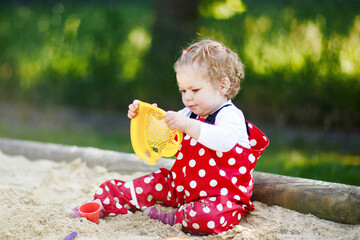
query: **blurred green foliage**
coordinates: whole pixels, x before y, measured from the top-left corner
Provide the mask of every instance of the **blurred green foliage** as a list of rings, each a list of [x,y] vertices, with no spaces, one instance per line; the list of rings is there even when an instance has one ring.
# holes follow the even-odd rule
[[[221,40],[234,49],[238,50],[239,54],[246,64],[246,78],[243,84],[244,90],[240,93],[237,103],[253,118],[282,124],[291,123],[304,126],[320,126],[326,129],[339,128],[343,129],[360,128],[360,71],[358,67],[360,63],[360,15],[358,11],[360,3],[356,1],[264,1],[245,1],[246,11],[227,20],[203,19],[202,35],[209,35]]]
[[[128,129],[128,122],[121,122],[117,119],[105,124],[87,125],[91,118],[81,110],[79,120],[64,125],[64,119],[58,116],[59,106],[69,106],[84,110],[101,110],[103,114],[95,114],[95,118],[103,116],[105,112],[124,112],[131,101],[135,98],[157,103],[165,109],[178,109],[182,107],[172,66],[187,44],[204,37],[217,39],[236,51],[246,66],[246,77],[239,94],[234,101],[244,112],[248,120],[260,126],[271,140],[271,144],[258,162],[256,170],[294,176],[359,185],[360,155],[358,134],[348,136],[346,132],[334,134],[332,143],[327,137],[319,137],[313,127],[329,130],[339,129],[349,131],[360,130],[360,2],[352,0],[251,0],[205,0],[181,2],[161,0],[111,1],[57,1],[34,0],[9,3],[0,2],[0,102],[24,102],[41,108],[56,119],[44,124],[36,120],[45,118],[34,116],[36,108],[22,107],[17,115],[6,118],[2,115],[0,119],[0,136],[72,145],[87,146],[126,152],[132,152]],[[291,124],[300,129],[297,134],[291,134],[288,128],[282,128]]]
[[[135,75],[142,66],[141,57],[150,45],[150,39],[148,28],[151,21],[150,7],[146,5],[108,5],[98,6],[94,4],[73,4],[69,7],[61,3],[56,4],[34,5],[10,5],[6,8],[1,8],[0,19],[0,42],[2,50],[0,58],[0,74],[1,94],[2,98],[13,98],[43,104],[57,104],[96,108],[115,108],[129,102],[127,92],[132,89],[129,82],[134,81]]]
[[[34,3],[15,3],[3,4],[0,10],[0,99],[24,101],[42,105],[70,105],[76,107],[124,111],[133,98],[159,102],[160,106],[176,109],[182,107],[172,67],[177,55],[164,55],[161,43],[156,45],[153,41],[172,42],[177,48],[172,52],[180,54],[182,48],[197,38],[208,37],[221,41],[239,53],[246,66],[246,77],[243,89],[234,102],[246,112],[247,118],[282,124],[287,123],[308,126],[314,125],[329,129],[338,128],[359,129],[360,115],[360,16],[360,2],[351,0],[287,1],[276,0],[266,1],[213,0],[200,2],[197,22],[198,30],[187,42],[165,35],[154,37],[155,11],[152,1],[110,1],[105,3],[74,1]],[[153,45],[157,47],[151,51],[152,56],[148,56]],[[169,26],[176,30],[177,26]]]
[[[258,161],[255,170],[259,171],[319,180],[360,186],[360,134],[351,134],[341,131],[335,131],[328,133],[306,129],[283,128],[271,127],[265,125],[260,127],[265,130],[270,140],[270,145]]]

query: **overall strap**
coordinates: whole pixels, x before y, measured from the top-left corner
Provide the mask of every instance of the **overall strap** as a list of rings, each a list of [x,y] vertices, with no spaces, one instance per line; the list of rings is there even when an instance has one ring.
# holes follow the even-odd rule
[[[213,113],[207,116],[206,120],[204,121],[205,123],[214,124],[217,114],[225,107],[231,106],[233,104],[227,104],[225,105],[224,105],[217,110]],[[245,119],[245,124],[247,131],[248,136],[250,136],[250,133],[248,125]],[[192,112],[191,113],[190,118],[196,119],[197,117],[197,115]]]
[[[213,124],[215,121],[216,116],[222,108],[226,107],[231,105],[232,104],[227,104],[223,106],[217,110],[213,113],[207,116],[207,117],[204,122],[211,124]],[[196,119],[197,117],[197,115],[192,112],[191,113],[190,118]]]

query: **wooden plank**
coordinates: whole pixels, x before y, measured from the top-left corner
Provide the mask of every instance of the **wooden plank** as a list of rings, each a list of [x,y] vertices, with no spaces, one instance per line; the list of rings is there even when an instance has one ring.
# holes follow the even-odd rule
[[[64,161],[68,162],[80,158],[90,166],[99,165],[106,167],[109,171],[115,171],[123,173],[130,173],[138,171],[145,172],[152,172],[162,167],[166,168],[170,168],[175,160],[169,159],[163,159],[156,165],[151,166],[143,163],[135,154],[115,152],[116,151],[103,150],[90,147],[80,147],[49,143],[45,143],[30,141],[0,138],[0,150],[7,155],[21,155],[31,160],[46,159],[56,161]]]
[[[334,183],[285,176],[254,171],[255,182],[252,200],[262,202],[268,205],[277,205],[303,213],[310,213],[320,218],[342,223],[351,224],[360,224],[360,187]],[[21,155],[31,160],[42,159],[47,159],[55,161],[71,161],[80,158],[90,166],[101,165],[112,171],[117,171],[123,173],[130,173],[138,171],[147,172],[152,172],[162,167],[170,169],[174,161],[170,159],[162,159],[159,164],[152,166],[147,165],[143,163],[133,154],[123,153],[87,147],[81,147],[47,143],[0,138],[0,150],[7,155]]]
[[[360,187],[342,184],[285,176],[259,172],[254,172],[254,190],[252,200],[262,202],[268,205],[277,205],[303,213],[310,213],[320,218],[330,220],[341,223],[352,224],[360,224]]]

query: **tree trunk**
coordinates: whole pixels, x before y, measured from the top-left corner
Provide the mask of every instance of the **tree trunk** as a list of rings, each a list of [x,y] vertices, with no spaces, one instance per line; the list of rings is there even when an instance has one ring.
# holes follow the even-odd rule
[[[145,89],[140,90],[140,96],[145,96],[147,101],[154,102],[161,102],[161,105],[171,106],[175,99],[180,102],[180,97],[175,95],[178,93],[175,75],[173,68],[173,64],[180,55],[180,49],[194,40],[198,25],[198,0],[156,0],[154,4],[154,9],[155,21],[153,26],[151,47],[148,54],[145,59],[144,70],[139,81],[143,82],[142,86],[145,86]]]

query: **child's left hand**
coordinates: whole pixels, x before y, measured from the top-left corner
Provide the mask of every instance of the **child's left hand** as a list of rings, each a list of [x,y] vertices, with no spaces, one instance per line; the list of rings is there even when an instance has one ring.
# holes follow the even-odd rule
[[[165,114],[165,121],[171,130],[178,130],[185,133],[190,135],[191,137],[198,138],[200,134],[200,122],[196,120],[189,118],[178,112],[171,111],[167,111]]]
[[[181,114],[177,112],[171,111],[167,111],[165,114],[165,121],[168,126],[171,130],[178,130],[182,132],[185,132],[186,127],[186,123],[188,119],[188,118]]]

